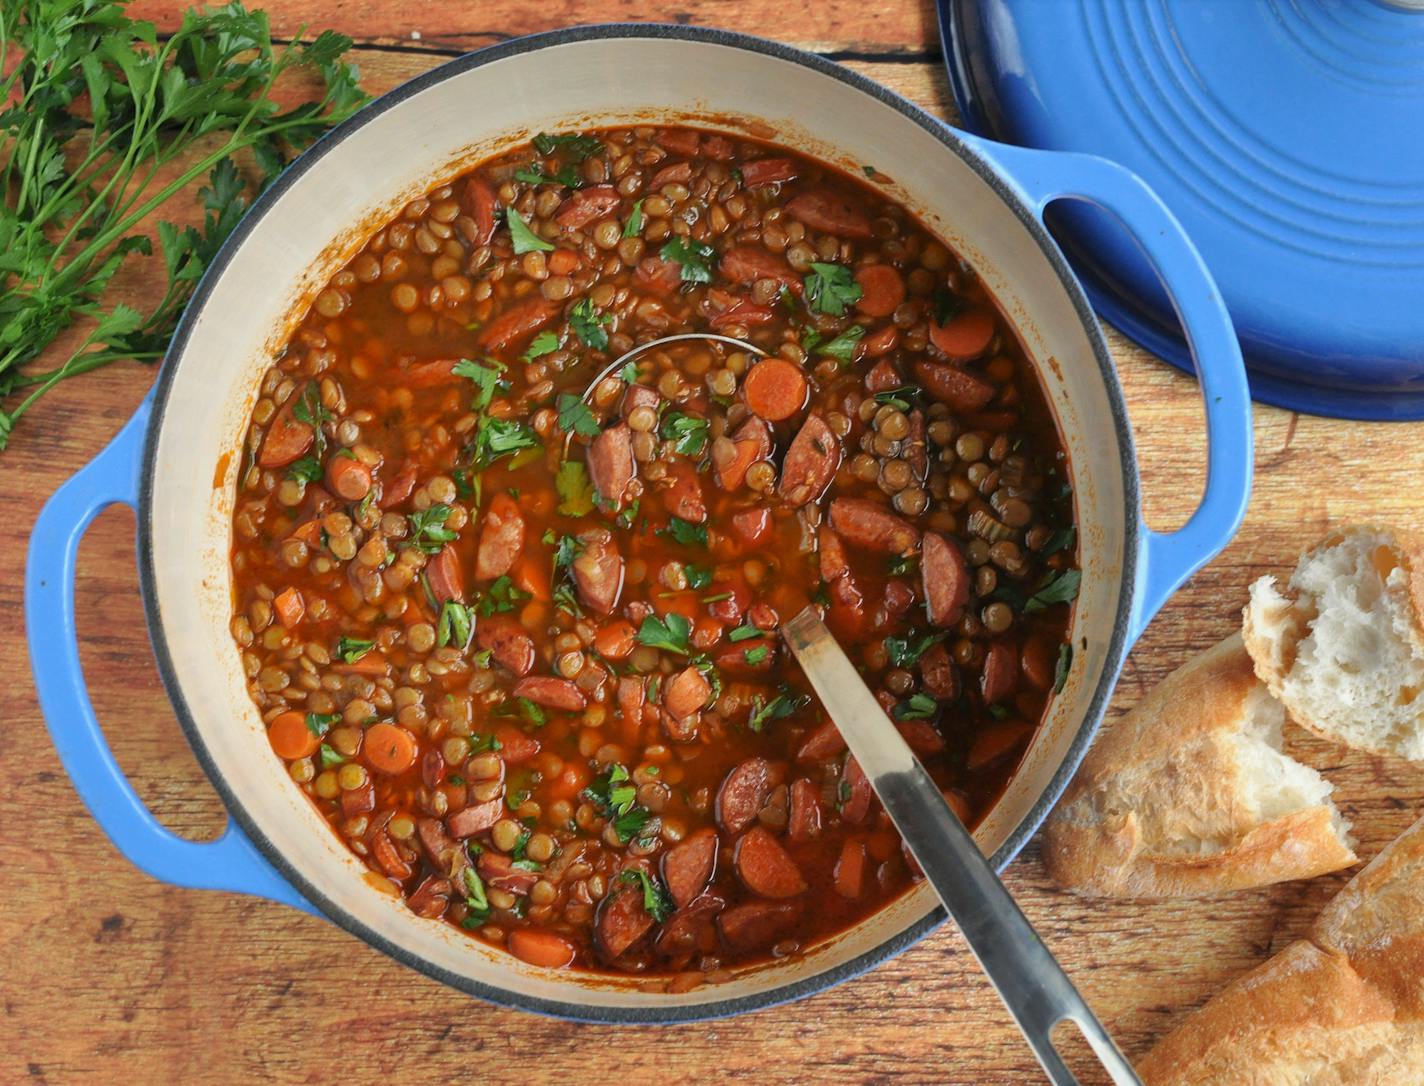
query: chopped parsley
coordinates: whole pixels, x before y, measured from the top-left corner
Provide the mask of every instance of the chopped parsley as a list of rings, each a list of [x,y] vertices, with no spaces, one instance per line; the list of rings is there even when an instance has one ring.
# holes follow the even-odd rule
[[[342,636],[337,640],[336,653],[346,664],[353,664],[374,648],[375,641]]]
[[[573,164],[566,165],[555,174],[551,175],[539,164],[534,163],[529,166],[518,170],[514,174],[514,179],[528,184],[539,185],[552,183],[573,189],[580,187],[582,180]]]
[[[665,440],[672,442],[673,451],[684,456],[699,456],[706,446],[708,436],[709,422],[706,418],[689,415],[679,411],[672,411],[664,418],[660,431],[661,437]]]
[[[785,718],[809,703],[810,699],[807,695],[795,693],[789,686],[783,685],[770,701],[765,701],[760,694],[754,696],[752,703],[752,712],[747,723],[751,731],[759,733],[768,722]]]
[[[452,645],[459,649],[465,648],[469,643],[473,628],[473,623],[470,608],[454,600],[446,600],[442,606],[437,625],[437,645],[441,647]]]
[[[734,643],[749,639],[763,637],[765,632],[752,624],[749,619],[740,626],[730,631],[729,640]]]
[[[540,155],[547,156],[559,152],[578,162],[597,154],[601,154],[605,147],[597,137],[576,133],[549,134],[541,132],[532,139],[533,146]]]
[[[312,483],[320,480],[325,472],[321,463],[315,456],[307,455],[292,463],[287,471],[287,478],[304,483]]]
[[[675,237],[664,245],[659,254],[662,260],[677,263],[681,266],[680,278],[683,283],[709,283],[713,280],[710,261],[715,255],[715,250],[710,246],[689,238]]]
[[[595,437],[602,432],[591,409],[579,396],[569,393],[563,393],[557,398],[558,426],[567,433],[576,433],[582,436]]]
[[[311,733],[319,738],[324,737],[331,727],[341,720],[341,714],[336,713],[328,714],[320,714],[308,711],[305,716],[305,725]]]
[[[908,385],[882,391],[874,394],[875,402],[892,406],[903,412],[910,411],[918,398],[922,395],[922,390],[915,386]]]
[[[628,219],[623,228],[622,237],[626,239],[636,237],[641,233],[643,226],[643,214],[642,209],[643,199],[639,198],[633,205]]]
[[[766,644],[752,648],[743,650],[743,658],[748,665],[757,665],[766,660],[770,653],[770,649]]]
[[[1075,569],[1063,571],[1051,571],[1039,585],[1036,591],[1026,602],[1023,609],[1025,613],[1032,613],[1043,610],[1052,605],[1070,602],[1076,598],[1081,583],[1081,571]]]
[[[894,667],[911,668],[929,648],[945,639],[948,634],[941,632],[930,632],[917,637],[911,635],[904,638],[887,637],[883,642],[890,662]]]
[[[502,743],[492,734],[478,734],[470,736],[470,750],[471,754],[489,751],[497,751],[502,749]]]
[[[555,486],[560,499],[557,510],[560,515],[575,517],[585,516],[592,512],[594,507],[594,490],[585,465],[582,461],[566,460],[559,466],[555,479]]]
[[[513,420],[496,418],[484,418],[479,424],[473,446],[475,467],[479,470],[489,466],[495,459],[529,448],[540,447],[539,437],[531,427],[525,423]]]
[[[506,613],[512,611],[517,602],[529,598],[528,594],[516,588],[508,575],[503,575],[492,582],[488,588],[482,593],[476,609],[480,617],[487,617],[496,613]]]
[[[649,615],[645,617],[637,633],[637,639],[641,644],[686,656],[690,655],[691,621],[680,614],[670,611],[663,620],[654,615]]]
[[[1041,557],[1046,558],[1059,551],[1072,550],[1076,543],[1076,529],[1071,526],[1064,528],[1060,528],[1053,531],[1039,553]]]
[[[930,695],[920,692],[897,704],[893,709],[893,714],[896,719],[904,720],[930,719],[938,712],[938,702]]]
[[[619,376],[622,381],[627,384],[633,384],[637,383],[639,375],[638,369],[635,362],[629,360],[619,371]]]
[[[658,530],[657,534],[681,544],[708,546],[708,533],[705,525],[696,525],[675,516],[671,516],[666,528]]]
[[[910,574],[914,571],[918,563],[918,556],[913,555],[909,556],[896,556],[889,561],[887,568],[890,576],[902,576]]]
[[[441,550],[446,543],[453,541],[458,537],[456,532],[444,526],[452,507],[443,503],[439,503],[407,516],[410,525],[411,533],[410,543],[424,551],[432,554]]]
[[[614,764],[580,793],[581,797],[594,805],[603,817],[611,819],[615,832],[621,841],[628,842],[643,828],[651,816],[650,812],[636,803],[636,788],[631,784],[628,770],[620,764]]]
[[[520,358],[525,361],[532,361],[559,349],[561,344],[558,336],[555,332],[546,330],[538,334],[531,342],[529,347]]]
[[[515,703],[520,716],[529,724],[536,727],[541,727],[547,723],[547,717],[542,707],[526,697],[515,697]]]
[[[641,884],[645,911],[657,922],[662,922],[673,912],[674,905],[670,895],[657,879],[651,877],[640,868],[631,868],[624,871],[619,877],[621,882]]]
[[[611,322],[611,316],[596,309],[591,299],[586,296],[574,306],[570,313],[570,325],[581,342],[586,346],[594,350],[605,350],[608,345],[608,335],[603,326]]]
[[[865,333],[865,329],[859,325],[853,325],[827,342],[820,342],[818,337],[807,349],[817,354],[834,358],[844,365],[850,364],[857,346]]]
[[[462,922],[463,927],[470,929],[480,926],[488,920],[491,910],[483,882],[473,866],[467,866],[463,873],[466,895],[466,914]]]
[[[509,386],[501,380],[500,373],[504,367],[499,363],[492,360],[490,366],[467,359],[459,359],[451,370],[455,375],[467,378],[475,383],[477,391],[473,404],[474,410],[482,412],[488,408],[496,391]]]
[[[313,432],[316,456],[319,457],[325,452],[326,438],[321,426],[321,422],[333,420],[335,416],[321,403],[320,391],[316,383],[310,382],[305,385],[293,407],[293,415],[297,420],[310,426]]]
[[[1071,667],[1073,656],[1072,644],[1064,643],[1060,647],[1056,663],[1053,687],[1054,693],[1061,693],[1066,683]]]
[[[699,590],[708,586],[712,578],[712,572],[709,568],[688,564],[683,567],[688,589]]]
[[[346,759],[327,743],[323,742],[319,748],[319,755],[321,769],[329,769],[345,763]]]
[[[940,286],[934,293],[932,297],[932,309],[935,322],[943,326],[965,309],[966,303],[946,287]]]
[[[811,273],[804,278],[805,296],[809,308],[813,311],[835,316],[843,316],[847,306],[861,300],[863,290],[853,277],[849,268],[838,264],[811,262]]]
[[[547,531],[541,540],[547,545],[552,545],[556,547],[553,563],[553,569],[556,574],[571,567],[573,561],[583,551],[583,546],[577,538],[566,534],[556,537],[552,531]]]
[[[509,228],[514,254],[522,254],[534,251],[551,251],[555,248],[553,244],[537,236],[513,207],[507,207],[505,217]]]

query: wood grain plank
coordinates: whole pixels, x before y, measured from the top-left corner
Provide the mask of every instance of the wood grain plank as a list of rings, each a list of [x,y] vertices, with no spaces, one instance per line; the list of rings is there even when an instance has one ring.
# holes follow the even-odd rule
[[[776,0],[606,0],[594,6],[579,0],[547,0],[538,4],[520,0],[416,0],[399,4],[382,0],[307,0],[268,5],[274,34],[289,40],[305,27],[309,35],[326,28],[337,29],[361,43],[461,53],[518,36],[565,27],[610,22],[658,22],[711,27],[770,37],[821,53],[879,53],[923,59],[938,46],[933,0],[820,0],[805,19],[788,20],[790,9]],[[133,16],[154,21],[162,32],[172,32],[181,22],[182,6],[160,0],[137,0],[128,7]]]
[[[738,1019],[668,1029],[577,1026],[486,1007],[392,962],[327,923],[264,902],[164,887],[133,869],[102,836],[65,777],[37,712],[23,641],[15,635],[0,642],[0,673],[9,678],[0,755],[0,860],[8,894],[0,919],[0,1082],[153,1084],[438,1081],[477,1075],[501,1082],[585,1082],[619,1068],[655,1069],[658,1081],[698,1084],[738,1075],[771,1084],[804,1082],[1002,1084],[1038,1081],[1035,1065],[954,931],[946,927],[889,964],[813,999]],[[1424,473],[1424,447],[1418,426],[1363,426],[1257,407],[1258,475],[1247,522],[1237,540],[1170,603],[1134,650],[1112,706],[1120,714],[1186,656],[1230,632],[1252,579],[1288,568],[1298,551],[1333,523],[1354,518],[1417,522],[1419,502],[1401,481]],[[1129,1054],[1137,1054],[1220,987],[1303,932],[1345,875],[1204,901],[1105,904],[1080,900],[1050,886],[1032,845],[1008,872],[1009,886]],[[113,746],[139,792],[168,826],[187,836],[210,837],[223,822],[220,805],[191,757],[159,688],[137,596],[131,514],[105,513],[84,543],[78,597],[91,690]],[[43,498],[98,451],[135,408],[154,371],[122,364],[64,385],[31,414],[0,462],[0,538],[18,563]],[[1195,385],[1114,333],[1109,333],[1138,439],[1148,517],[1158,527],[1181,521],[1200,493],[1203,434]],[[1424,796],[1424,778],[1402,762],[1351,753],[1296,733],[1289,738],[1297,755],[1327,773],[1368,858],[1411,821]],[[942,114],[948,101],[937,64],[859,63],[854,66]],[[378,36],[383,5],[301,2],[284,6],[280,18]],[[390,87],[437,61],[417,54],[369,49],[361,59],[372,89]],[[462,25],[509,34],[527,28],[515,4],[456,8],[488,19],[438,24],[456,41]],[[21,583],[0,577],[0,611],[20,625]],[[754,3],[747,26],[777,34],[781,9]],[[699,23],[731,9],[715,0],[695,5]],[[153,288],[139,276],[125,288],[137,299]],[[404,4],[414,27],[431,8]],[[923,49],[924,27],[902,38]]]

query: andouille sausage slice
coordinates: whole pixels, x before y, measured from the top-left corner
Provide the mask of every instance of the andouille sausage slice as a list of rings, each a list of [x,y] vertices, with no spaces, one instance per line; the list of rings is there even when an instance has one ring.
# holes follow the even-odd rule
[[[1018,673],[1018,655],[1014,645],[1004,641],[996,641],[989,646],[981,673],[981,692],[985,703],[991,705],[1004,701],[1013,693],[1017,685]]]
[[[664,504],[672,515],[693,524],[701,524],[707,520],[707,509],[698,472],[686,459],[678,458],[666,463],[665,488],[662,494]]]
[[[719,790],[715,806],[717,822],[729,835],[739,834],[755,819],[775,785],[773,766],[767,759],[756,756],[739,763],[727,774]]]
[[[491,185],[479,176],[472,176],[467,180],[461,195],[461,204],[466,213],[474,221],[475,229],[471,244],[481,246],[488,244],[495,230],[496,222],[497,195]]]
[[[430,559],[426,567],[426,576],[432,592],[438,602],[443,603],[447,601],[463,601],[465,594],[464,572],[458,555],[452,546],[446,545]]]
[[[799,171],[797,165],[789,158],[776,157],[759,159],[744,163],[741,167],[743,186],[750,189],[777,183],[783,183],[796,179]]]
[[[619,734],[621,741],[631,745],[638,742],[643,722],[643,711],[646,699],[646,691],[644,679],[640,676],[631,675],[619,677],[616,690],[616,700],[619,712]]]
[[[555,221],[562,229],[577,230],[615,214],[623,198],[613,186],[596,186],[575,191],[562,202],[555,214]]]
[[[525,676],[532,668],[536,658],[536,651],[532,639],[512,616],[496,615],[479,621],[476,628],[476,641],[481,649],[490,651],[494,661],[516,675]]]
[[[883,506],[868,499],[840,497],[831,502],[829,511],[831,525],[849,545],[889,555],[901,555],[911,553],[919,542],[920,533],[915,527]]]
[[[495,318],[477,334],[477,343],[480,348],[492,351],[502,351],[520,346],[555,318],[560,308],[557,304],[537,295],[516,303]]]
[[[654,949],[666,958],[686,955],[698,950],[709,952],[715,950],[716,933],[713,924],[715,918],[725,906],[725,900],[714,893],[704,893],[685,907],[672,914],[663,924],[656,938]]]
[[[796,754],[796,760],[800,762],[822,762],[846,749],[846,742],[833,721],[826,719],[806,736]]]
[[[787,203],[785,211],[788,216],[815,230],[845,238],[864,240],[872,237],[871,222],[864,210],[850,198],[828,189],[820,188],[803,192]]]
[[[746,245],[731,248],[721,257],[720,270],[729,279],[742,285],[749,286],[762,279],[774,280],[792,292],[795,296],[800,297],[804,290],[802,279],[783,258],[760,246]]]
[[[800,903],[793,901],[751,901],[721,911],[717,917],[717,928],[725,944],[733,951],[746,952],[765,948],[777,940],[791,927],[802,911]]]
[[[442,876],[431,875],[424,879],[407,900],[407,906],[417,915],[427,919],[441,916],[447,907],[452,889],[450,881]]]
[[[508,856],[486,849],[477,859],[477,869],[480,876],[489,885],[515,894],[526,895],[540,877],[540,873],[515,866],[515,862]]]
[[[665,260],[656,255],[649,255],[639,261],[633,273],[633,281],[634,285],[647,292],[660,296],[670,295],[680,287],[681,281],[682,266],[675,261]]]
[[[491,828],[504,815],[504,802],[502,798],[496,798],[486,802],[467,807],[448,816],[446,820],[446,826],[450,834],[457,838],[466,838]]]
[[[525,542],[525,523],[518,504],[507,492],[500,492],[492,497],[484,514],[481,534],[476,554],[475,581],[492,580],[508,573],[523,550]]]
[[[513,687],[512,694],[517,698],[525,698],[542,707],[565,712],[580,712],[587,706],[587,699],[581,690],[570,680],[548,676],[531,676],[522,679]]]
[[[500,724],[495,730],[495,737],[500,743],[500,757],[506,765],[518,765],[531,759],[541,751],[541,743],[512,724]]]
[[[591,482],[605,506],[616,511],[622,507],[625,492],[634,475],[635,465],[632,444],[632,431],[626,424],[620,423],[601,432],[590,444],[587,454],[587,465]]]
[[[868,779],[854,757],[849,755],[844,769],[841,785],[840,814],[842,821],[852,824],[858,824],[864,821],[869,814],[874,795]]]
[[[818,550],[819,570],[821,578],[828,583],[833,582],[850,571],[849,560],[843,543],[837,533],[827,525],[823,524],[818,531]]]
[[[294,392],[276,413],[269,425],[258,452],[257,462],[260,467],[267,468],[285,467],[303,456],[314,445],[315,435],[312,426],[295,418],[295,408],[301,396],[301,392]]]
[[[942,752],[945,747],[945,740],[927,721],[919,720],[898,721],[895,726],[906,743],[917,756],[931,756]]]
[[[841,852],[833,871],[833,885],[838,895],[849,900],[855,900],[861,896],[864,872],[866,864],[866,847],[863,841],[848,838],[843,844]]]
[[[690,665],[668,681],[663,697],[663,706],[669,714],[678,720],[685,721],[700,712],[705,705],[711,693],[711,685],[700,669]]]
[[[684,908],[702,893],[710,881],[715,870],[719,848],[719,836],[713,828],[706,827],[691,834],[664,854],[661,864],[662,878],[674,903],[679,908]]]
[[[813,412],[807,418],[789,447],[784,460],[779,487],[780,496],[791,506],[800,507],[820,497],[840,466],[842,453],[839,441],[822,416]]]
[[[948,627],[959,621],[968,602],[970,587],[970,574],[967,562],[957,542],[935,532],[925,532],[921,542],[921,567],[923,588],[929,621],[935,626]]]
[[[619,884],[604,899],[595,913],[594,928],[595,945],[603,957],[610,962],[615,960],[647,934],[654,924],[654,919],[644,908],[642,891],[634,886]]]
[[[800,778],[792,783],[789,794],[789,812],[787,830],[787,839],[795,844],[804,843],[818,837],[823,828],[823,812],[817,787],[809,778]]]
[[[428,817],[419,819],[416,824],[417,837],[423,850],[433,865],[441,870],[449,870],[450,852],[460,846],[446,831],[444,824],[438,819]]]
[[[806,891],[808,885],[795,862],[767,828],[759,825],[752,828],[735,843],[733,855],[733,863],[738,876],[747,889],[760,896],[775,899],[794,897]]]
[[[381,484],[381,494],[378,504],[384,510],[397,508],[409,499],[414,490],[417,477],[418,465],[413,461],[406,461],[389,481],[383,480]]]
[[[607,529],[596,529],[582,533],[577,537],[582,549],[571,564],[571,569],[580,598],[592,610],[603,615],[611,614],[617,604],[624,582],[624,560]]]
[[[914,370],[920,384],[929,395],[960,412],[975,412],[987,405],[994,398],[995,390],[991,384],[951,364],[923,359],[915,363]]]

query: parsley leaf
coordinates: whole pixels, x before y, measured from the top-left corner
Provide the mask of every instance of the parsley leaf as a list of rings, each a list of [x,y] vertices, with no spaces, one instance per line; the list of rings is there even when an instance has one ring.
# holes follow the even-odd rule
[[[707,444],[709,421],[705,418],[690,415],[677,411],[672,411],[665,417],[661,427],[661,438],[672,442],[673,451],[679,454],[689,456],[699,456]]]
[[[747,722],[751,731],[759,733],[768,722],[785,718],[810,703],[809,696],[795,693],[789,686],[783,685],[774,698],[767,702],[759,695],[754,696],[752,703],[752,712]]]
[[[929,719],[935,716],[938,711],[938,703],[934,698],[927,694],[920,692],[894,706],[892,714],[896,719],[903,720]]]
[[[477,927],[487,921],[491,911],[484,885],[474,866],[464,867],[463,875],[466,894],[466,914],[461,925],[468,929]]]
[[[670,611],[663,620],[654,615],[649,615],[645,617],[637,633],[637,639],[641,644],[686,656],[690,655],[690,647],[691,621],[680,614]]]
[[[935,323],[943,326],[960,313],[966,307],[966,303],[946,287],[938,287],[932,297],[932,309]]]
[[[500,457],[528,448],[536,448],[541,445],[538,435],[528,424],[515,420],[495,418],[486,418],[480,422],[472,448],[475,469],[481,470]]]
[[[662,922],[673,912],[674,905],[670,895],[663,887],[659,881],[651,877],[640,868],[629,868],[620,875],[620,881],[628,883],[640,883],[642,888],[644,910],[657,922]]]
[[[1055,669],[1053,688],[1055,694],[1062,692],[1070,672],[1073,656],[1072,644],[1064,643],[1060,647]]]
[[[608,335],[603,326],[609,324],[612,318],[609,314],[598,311],[590,298],[585,297],[574,306],[570,313],[570,324],[580,341],[586,346],[594,350],[605,350],[608,345]]]
[[[743,650],[743,658],[748,665],[756,665],[762,663],[768,656],[770,652],[770,648],[765,645],[761,645],[754,648]]]
[[[838,264],[811,262],[811,273],[804,278],[805,296],[809,308],[813,311],[835,316],[843,316],[847,306],[860,300],[863,294],[861,286],[855,281],[849,268]]]
[[[680,278],[682,282],[695,283],[709,283],[713,280],[709,261],[715,256],[715,250],[710,246],[689,238],[675,237],[664,245],[659,254],[662,260],[681,264]]]
[[[474,382],[478,390],[473,403],[474,410],[482,412],[488,408],[495,393],[503,383],[499,375],[504,367],[495,361],[492,366],[479,363],[466,359],[459,359],[452,368],[452,374],[470,379]]]
[[[319,755],[321,769],[330,769],[345,763],[346,759],[327,743],[323,742],[319,748]]]
[[[427,553],[436,553],[447,543],[455,540],[458,536],[455,531],[444,527],[445,522],[451,512],[451,507],[443,503],[439,503],[407,516],[410,525],[411,533],[410,542]]]
[[[893,406],[904,412],[910,411],[918,398],[922,395],[922,389],[916,386],[902,386],[886,390],[873,394],[876,402]]]
[[[644,199],[640,198],[634,202],[628,219],[622,231],[622,237],[626,239],[636,237],[641,233],[643,226],[643,216],[642,207]]]
[[[699,590],[708,586],[713,578],[711,569],[687,563],[683,568],[688,588],[694,590]]]
[[[639,376],[638,368],[635,362],[629,360],[619,371],[619,377],[625,383],[630,385],[637,383]]]
[[[729,640],[734,643],[749,639],[763,637],[765,632],[751,624],[750,620],[746,620],[742,625],[730,631]]]
[[[353,664],[374,648],[375,641],[341,636],[338,640],[336,647],[336,653],[346,664]]]
[[[560,345],[559,337],[555,332],[546,330],[535,336],[528,348],[521,357],[523,361],[532,361],[547,354],[559,349]]]
[[[859,325],[852,325],[833,339],[825,342],[815,342],[809,349],[818,354],[834,358],[844,365],[848,365],[852,362],[856,348],[865,333],[865,329]]]
[[[465,648],[469,643],[473,628],[473,624],[470,609],[465,605],[454,600],[446,600],[442,606],[437,625],[437,645],[441,647],[452,645],[459,649]]]
[[[602,432],[591,409],[579,396],[569,393],[563,393],[557,398],[558,426],[567,433],[576,433],[582,436],[595,437]]]
[[[603,143],[595,137],[577,133],[550,134],[541,132],[532,139],[533,146],[540,155],[548,156],[558,151],[579,162],[593,155],[602,153],[604,149]]]
[[[319,738],[324,737],[331,727],[338,723],[342,718],[340,713],[322,714],[308,712],[305,716],[305,724],[309,732]]]
[[[556,246],[535,235],[528,225],[512,206],[505,209],[505,217],[509,228],[514,254],[522,254],[534,251],[552,251]]]
[[[305,483],[311,483],[319,481],[324,476],[324,470],[321,463],[315,456],[307,455],[292,463],[287,471],[287,478]]]
[[[594,493],[591,481],[584,462],[575,460],[566,460],[559,465],[555,480],[555,486],[560,499],[557,510],[560,515],[575,517],[586,516],[594,510]]]
[[[1081,571],[1074,569],[1049,574],[1039,586],[1035,593],[1026,602],[1023,609],[1025,613],[1032,613],[1043,610],[1052,605],[1070,602],[1076,598],[1081,583]]]
[[[553,566],[555,574],[570,568],[574,559],[582,553],[583,545],[576,537],[565,535],[555,538],[551,530],[544,534],[543,541],[547,544],[556,545]]]
[[[658,530],[657,534],[681,544],[707,546],[708,542],[708,533],[705,525],[695,525],[676,516],[669,517],[667,528]]]
[[[496,613],[506,613],[512,611],[517,602],[529,598],[528,594],[516,588],[508,575],[503,575],[493,581],[481,595],[476,610],[480,617],[487,617]]]
[[[515,704],[521,716],[532,726],[541,727],[547,723],[547,717],[542,707],[526,697],[515,697]]]
[[[620,764],[613,764],[580,793],[580,797],[595,806],[603,817],[611,819],[614,830],[621,841],[626,842],[634,837],[643,827],[651,816],[650,812],[636,804],[636,789],[630,782],[628,770]]]
[[[515,171],[513,176],[515,180],[534,185],[555,184],[574,189],[581,186],[582,180],[578,172],[572,164],[565,165],[557,174],[549,175],[541,165],[535,163]]]
[[[947,634],[943,632],[929,632],[917,638],[910,636],[903,638],[886,637],[883,642],[890,662],[894,667],[911,668],[928,649],[946,638]]]
[[[1076,545],[1076,529],[1071,526],[1064,528],[1060,528],[1053,531],[1039,553],[1041,558],[1046,558],[1059,551],[1070,550]]]

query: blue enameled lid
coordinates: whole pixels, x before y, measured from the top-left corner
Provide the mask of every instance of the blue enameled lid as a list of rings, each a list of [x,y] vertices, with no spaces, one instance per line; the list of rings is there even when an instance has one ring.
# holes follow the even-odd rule
[[[967,128],[1009,143],[1101,154],[1138,172],[1173,210],[1203,255],[1231,310],[1257,399],[1307,412],[1365,419],[1424,419],[1424,11],[1368,0],[939,0],[951,80]],[[1144,345],[1186,369],[1190,365],[1170,304],[1128,236],[1103,212],[1079,203],[1060,209],[1061,234],[1102,315]]]

